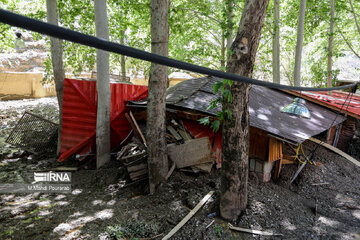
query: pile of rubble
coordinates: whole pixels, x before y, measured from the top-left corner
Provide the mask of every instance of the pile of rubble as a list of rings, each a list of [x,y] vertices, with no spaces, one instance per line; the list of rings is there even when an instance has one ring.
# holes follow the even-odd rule
[[[195,139],[186,129],[183,125],[180,120],[170,119],[167,122],[167,130],[166,134],[167,146],[167,150],[169,161],[169,166],[173,166],[169,170],[169,176],[175,168],[184,171],[196,173],[201,172],[210,172],[215,161],[210,142],[208,137],[199,138]],[[145,123],[142,124],[137,122],[133,114],[131,113],[125,115],[133,129],[134,135],[128,144],[122,147],[121,151],[117,152],[117,160],[121,162],[126,168],[130,178],[133,182],[149,178],[148,177],[147,155],[146,148],[146,141],[142,129],[145,129]]]

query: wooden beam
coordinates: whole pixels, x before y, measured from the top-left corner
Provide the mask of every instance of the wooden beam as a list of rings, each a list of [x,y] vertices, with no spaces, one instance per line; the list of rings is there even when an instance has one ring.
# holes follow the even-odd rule
[[[190,135],[184,130],[182,129],[178,129],[179,134],[181,135],[184,140],[191,140],[192,139]]]
[[[279,178],[282,165],[282,159],[281,159],[277,161],[276,162],[276,166],[274,175],[274,179],[277,180]]]
[[[146,141],[146,140],[139,127],[131,111],[130,110],[130,115],[127,113],[125,113],[125,116],[133,129],[136,135],[138,136],[145,146],[145,147],[147,146]]]
[[[314,138],[310,138],[309,140],[319,144],[322,146],[327,148],[338,154],[343,157],[349,161],[353,163],[357,166],[360,167],[360,162],[355,159],[349,155],[337,148],[319,140]]]
[[[171,126],[167,126],[167,129],[176,140],[179,141],[183,139],[175,129]]]
[[[259,235],[272,236],[276,235],[279,236],[282,234],[274,234],[273,232],[265,231],[255,230],[243,228],[233,226],[232,224],[228,223],[228,227],[232,230],[243,232]]]
[[[191,210],[189,214],[185,216],[186,217],[182,219],[181,222],[176,225],[162,240],[166,240],[172,237],[192,216],[194,216],[197,211],[207,202],[209,198],[213,195],[214,191],[210,191],[195,207],[195,208]]]

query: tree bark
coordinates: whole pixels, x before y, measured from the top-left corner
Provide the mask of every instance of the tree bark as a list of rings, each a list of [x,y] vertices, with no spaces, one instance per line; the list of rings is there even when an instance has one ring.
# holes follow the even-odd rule
[[[57,154],[61,153],[60,152],[61,144],[62,117],[63,93],[63,84],[65,76],[62,56],[63,58],[62,47],[62,41],[56,38],[50,37],[51,49],[51,56],[53,69],[54,79],[59,108],[59,126],[58,133],[57,150]],[[57,0],[46,0],[47,12],[47,21],[52,24],[58,25],[58,17],[57,4]]]
[[[120,55],[120,59],[121,75],[121,81],[127,81],[126,78],[126,64],[125,66],[126,60],[124,55]],[[125,36],[125,32],[123,29],[120,33],[120,44],[123,45],[124,45]]]
[[[328,72],[327,79],[327,87],[331,87],[332,85],[332,65],[333,47],[333,43],[334,27],[335,1],[336,0],[331,0],[331,13],[330,26],[329,33],[328,50],[327,69],[327,74]],[[332,93],[330,92],[329,92],[330,94]]]
[[[227,60],[229,60],[230,54],[230,49],[233,42],[233,7],[233,0],[227,0],[228,18],[228,28],[227,41],[226,45],[227,53]]]
[[[234,220],[238,218],[242,210],[246,208],[248,199],[247,195],[248,173],[249,139],[249,94],[251,86],[250,84],[239,82],[234,82],[230,88],[233,100],[231,104],[223,100],[223,110],[230,110],[233,117],[233,121],[226,119],[223,124],[222,149],[222,163],[221,186],[220,213],[223,218],[229,220]],[[227,65],[227,72],[229,72],[248,77],[252,77],[255,58],[258,47],[267,7],[269,0],[247,0],[243,12],[236,37],[231,48],[231,55]]]
[[[109,69],[109,53],[105,51],[98,49],[96,54],[97,80],[98,103],[97,112],[96,135],[96,155],[97,159],[96,163],[98,169],[109,161],[110,161],[110,104],[111,94],[110,90]],[[106,0],[95,0],[95,13],[96,35],[97,37],[108,40],[109,38],[109,34],[107,16]]]
[[[279,0],[274,0],[274,24],[273,43],[273,82],[276,83],[280,84],[280,24],[279,26],[280,18],[280,12],[279,8],[280,8]]]
[[[168,171],[167,147],[165,135],[166,131],[165,116],[165,105],[166,91],[168,79],[168,70],[166,66],[164,66],[152,63],[150,71],[147,113],[147,132],[146,132],[148,148],[147,147],[148,157],[150,194],[153,194],[158,184],[164,180]],[[151,0],[151,49],[153,53],[165,56],[168,56],[168,41],[169,37],[168,14],[168,0]]]
[[[306,4],[306,0],[300,0],[300,7],[298,23],[297,37],[297,41],[295,58],[294,77],[294,85],[296,86],[300,86],[301,78],[301,66],[302,52],[303,42],[304,28],[305,16]]]

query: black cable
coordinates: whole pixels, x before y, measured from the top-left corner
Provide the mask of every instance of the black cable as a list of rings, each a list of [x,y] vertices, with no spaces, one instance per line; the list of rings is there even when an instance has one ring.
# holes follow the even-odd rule
[[[1,9],[0,10],[0,22],[40,33],[61,39],[66,40],[84,45],[127,56],[171,67],[198,73],[241,82],[277,89],[282,89],[302,91],[327,91],[338,90],[353,87],[357,85],[357,83],[343,86],[328,88],[297,87],[278,84],[263,81],[216,70],[184,62],[133,48],[81,33],[37,20],[30,18]]]

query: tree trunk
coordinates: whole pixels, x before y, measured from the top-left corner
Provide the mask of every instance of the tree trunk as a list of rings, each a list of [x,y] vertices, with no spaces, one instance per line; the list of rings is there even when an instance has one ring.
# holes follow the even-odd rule
[[[294,77],[294,85],[296,86],[300,86],[301,78],[301,73],[300,75],[301,69],[302,49],[303,45],[304,25],[305,20],[306,0],[300,0],[300,7],[298,23],[297,37],[297,41],[295,58]]]
[[[246,209],[247,203],[248,166],[249,144],[249,93],[251,85],[240,82],[233,82],[231,87],[232,103],[223,102],[223,111],[230,110],[233,117],[233,121],[225,120],[223,124],[222,149],[222,162],[220,212],[221,216],[225,219],[230,220],[234,220],[238,218],[242,210]],[[258,47],[267,7],[269,0],[247,0],[244,8],[236,38],[233,43],[231,49],[232,50],[230,58],[227,64],[227,72],[229,72],[248,77],[252,77],[256,53]]]
[[[98,169],[105,164],[110,160],[110,102],[111,94],[110,90],[109,69],[109,53],[105,51],[98,49],[96,55],[97,77],[97,82],[98,102],[97,113],[96,136],[96,152],[97,161],[96,163]],[[108,24],[107,19],[106,0],[95,0],[95,13],[96,35],[97,37],[108,40],[109,36]]]
[[[121,75],[121,81],[127,81],[126,78],[126,73],[125,56],[123,55],[121,55],[120,58]],[[120,34],[120,44],[123,45],[124,45],[125,36],[125,32],[123,29]]]
[[[230,49],[233,42],[233,0],[227,0],[227,4],[228,12],[227,10],[228,16],[228,30],[226,47],[227,51],[227,60],[229,60],[230,54]]]
[[[165,116],[165,105],[166,91],[168,79],[168,70],[166,66],[164,66],[152,63],[150,71],[147,113],[147,132],[146,132],[148,148],[147,147],[148,156],[149,172],[150,194],[154,193],[157,185],[166,178],[168,170],[167,147],[165,135],[166,131]],[[168,40],[169,36],[168,15],[168,0],[151,0],[151,37],[152,41],[151,46],[152,53],[168,56]]]
[[[225,67],[225,53],[227,49],[225,49],[225,40],[224,31],[222,31],[221,44],[221,65],[222,71]]]
[[[331,87],[332,85],[332,64],[333,48],[333,44],[334,26],[334,22],[335,4],[335,0],[331,0],[331,11],[330,28],[329,33],[328,52],[327,71],[328,72],[327,81],[327,87]]]
[[[54,78],[55,85],[59,108],[59,124],[58,135],[57,150],[57,154],[60,154],[61,143],[62,117],[63,93],[63,84],[65,75],[64,71],[62,55],[62,41],[56,38],[50,37],[51,47],[51,54],[53,70]],[[57,0],[46,0],[47,12],[47,20],[50,24],[58,25]]]
[[[280,84],[280,24],[279,26],[280,18],[280,12],[279,8],[280,8],[279,0],[274,0],[274,24],[273,43],[273,82],[276,83]]]

